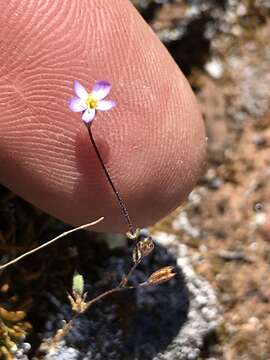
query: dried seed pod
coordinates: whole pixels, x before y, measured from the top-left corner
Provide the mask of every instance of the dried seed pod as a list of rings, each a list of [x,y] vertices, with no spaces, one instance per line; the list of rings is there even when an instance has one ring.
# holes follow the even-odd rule
[[[154,247],[154,243],[151,237],[148,237],[144,239],[139,241],[136,245],[136,246],[133,252],[133,259],[134,263],[136,263],[140,262],[142,258],[148,255],[153,251]]]
[[[163,283],[168,281],[173,278],[176,274],[177,273],[173,272],[174,268],[171,266],[167,266],[158,270],[151,274],[147,281],[148,284],[150,284],[154,285]]]

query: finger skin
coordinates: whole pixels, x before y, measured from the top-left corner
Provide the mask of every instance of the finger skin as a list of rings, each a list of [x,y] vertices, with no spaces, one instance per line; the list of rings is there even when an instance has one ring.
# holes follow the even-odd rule
[[[81,120],[81,114],[68,111],[67,102],[73,95],[73,80],[78,79],[89,91],[96,80],[108,80],[113,86],[108,98],[117,102],[117,106],[112,110],[98,114],[93,123],[92,130],[100,150],[115,184],[127,204],[135,225],[140,227],[154,223],[181,203],[194,185],[199,175],[205,152],[205,137],[203,124],[192,91],[177,66],[158,39],[130,3],[125,0],[65,0],[49,0],[45,1],[13,0],[8,2],[0,0],[0,113],[0,181],[21,196],[47,212],[72,224],[83,224],[105,215],[105,221],[100,225],[99,230],[126,231],[126,226],[120,213],[118,205],[102,171],[88,137],[87,130]]]

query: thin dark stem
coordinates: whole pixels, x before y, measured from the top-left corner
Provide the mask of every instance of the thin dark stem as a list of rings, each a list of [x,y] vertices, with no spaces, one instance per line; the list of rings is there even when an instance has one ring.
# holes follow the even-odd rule
[[[103,298],[108,296],[109,295],[113,293],[120,292],[120,291],[134,289],[134,286],[127,286],[123,287],[117,287],[109,290],[99,295],[95,298],[91,300],[87,303],[87,309],[92,305],[97,302]]]
[[[125,219],[127,223],[129,230],[131,234],[135,234],[135,231],[128,213],[127,207],[124,202],[114,184],[104,163],[100,153],[95,142],[91,129],[91,126],[89,126],[88,129],[89,136],[97,156],[103,169],[109,183],[118,201],[120,208]]]
[[[126,286],[128,282],[130,277],[137,267],[139,265],[140,261],[136,262],[135,262],[130,269],[127,275],[124,275],[124,276],[119,285],[118,288],[126,288]]]

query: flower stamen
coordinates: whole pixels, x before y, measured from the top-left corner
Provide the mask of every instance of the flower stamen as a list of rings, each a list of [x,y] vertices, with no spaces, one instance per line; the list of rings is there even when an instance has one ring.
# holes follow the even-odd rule
[[[96,108],[98,104],[98,100],[94,98],[92,94],[91,93],[89,94],[88,95],[85,101],[86,107],[92,109],[96,109]]]

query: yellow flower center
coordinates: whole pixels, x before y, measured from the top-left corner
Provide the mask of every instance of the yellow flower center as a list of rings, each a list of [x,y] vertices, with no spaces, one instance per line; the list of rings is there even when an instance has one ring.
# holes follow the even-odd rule
[[[87,107],[87,108],[94,109],[97,107],[98,101],[98,100],[93,97],[92,94],[88,94],[87,99],[86,97],[85,103]]]

